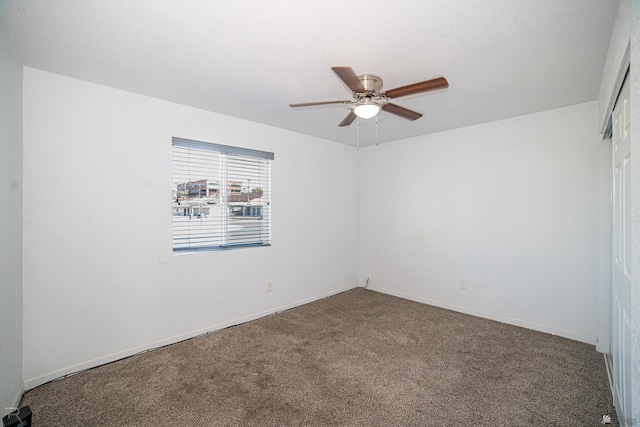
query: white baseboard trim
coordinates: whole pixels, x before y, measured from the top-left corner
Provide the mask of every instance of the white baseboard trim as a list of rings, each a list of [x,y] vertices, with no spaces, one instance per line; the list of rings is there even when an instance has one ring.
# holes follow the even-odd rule
[[[7,414],[14,411],[15,409],[19,407],[21,400],[25,390],[25,386],[24,382],[21,382],[18,388],[14,394],[10,402],[6,402],[10,405],[2,409],[2,417]]]
[[[471,315],[521,327],[555,335],[596,346],[597,337],[540,324],[484,311],[431,299],[412,295],[381,287],[370,287],[369,289],[383,293],[414,301],[423,303]]]
[[[25,379],[20,395],[21,397],[25,390],[29,390],[51,381],[125,358],[199,336],[208,333],[234,326],[264,317],[279,312],[293,308],[331,296],[350,290],[351,286],[334,290],[308,298],[296,301],[280,306],[239,318],[212,325],[182,334],[156,341],[106,355],[69,366],[37,376]]]

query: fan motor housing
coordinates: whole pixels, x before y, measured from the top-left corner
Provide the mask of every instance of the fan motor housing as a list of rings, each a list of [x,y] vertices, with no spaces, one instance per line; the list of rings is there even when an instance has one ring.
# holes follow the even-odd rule
[[[380,92],[382,88],[383,84],[383,80],[379,77],[374,75],[365,74],[358,76],[359,81],[360,80],[366,91]]]

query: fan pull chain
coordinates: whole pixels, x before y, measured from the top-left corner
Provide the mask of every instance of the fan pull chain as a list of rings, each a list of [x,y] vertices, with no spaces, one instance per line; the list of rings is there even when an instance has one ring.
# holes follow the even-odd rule
[[[376,114],[375,131],[375,145],[378,146],[378,117]]]
[[[356,117],[356,125],[357,143],[357,148],[358,152],[360,150],[359,137],[359,117]]]

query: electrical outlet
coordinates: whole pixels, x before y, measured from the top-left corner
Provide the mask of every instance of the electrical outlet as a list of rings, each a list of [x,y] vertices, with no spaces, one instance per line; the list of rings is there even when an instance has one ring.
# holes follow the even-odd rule
[[[459,286],[460,289],[462,290],[466,290],[467,288],[467,280],[461,280]]]
[[[267,292],[272,292],[273,290],[273,281],[268,281],[267,284]]]

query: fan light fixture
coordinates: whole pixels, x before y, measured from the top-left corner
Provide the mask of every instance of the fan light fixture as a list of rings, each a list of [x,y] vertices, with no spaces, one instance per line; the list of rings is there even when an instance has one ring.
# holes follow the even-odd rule
[[[376,116],[380,111],[381,108],[378,104],[370,102],[368,99],[365,99],[364,103],[356,105],[353,109],[353,113],[357,116],[364,119],[369,119]]]

